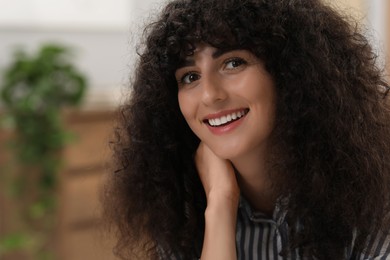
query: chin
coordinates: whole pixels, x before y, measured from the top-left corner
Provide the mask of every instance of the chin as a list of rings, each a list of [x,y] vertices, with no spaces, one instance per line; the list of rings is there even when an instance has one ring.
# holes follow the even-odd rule
[[[227,160],[233,160],[233,159],[238,157],[239,155],[240,154],[233,150],[226,150],[218,149],[217,151],[213,150],[213,151],[219,158]]]

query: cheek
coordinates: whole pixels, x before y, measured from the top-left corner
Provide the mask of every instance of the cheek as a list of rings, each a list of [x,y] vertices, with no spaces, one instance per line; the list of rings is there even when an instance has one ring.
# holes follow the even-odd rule
[[[197,115],[197,108],[198,110],[197,100],[196,96],[192,93],[191,94],[185,93],[180,93],[179,91],[178,98],[179,106],[182,114],[191,130],[198,138],[202,139],[202,136],[201,125],[199,122]]]
[[[179,92],[178,95],[178,101],[181,112],[188,124],[190,124],[191,118],[195,117],[194,116],[194,110],[195,110],[194,106],[193,101],[187,93],[183,93]]]

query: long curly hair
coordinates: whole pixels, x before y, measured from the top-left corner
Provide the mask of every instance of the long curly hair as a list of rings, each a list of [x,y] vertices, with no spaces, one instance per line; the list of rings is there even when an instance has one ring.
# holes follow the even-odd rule
[[[370,232],[383,228],[385,216],[389,209],[390,165],[390,110],[387,95],[388,89],[369,43],[354,22],[318,0],[177,0],[169,2],[156,21],[147,27],[131,89],[131,97],[120,109],[116,138],[112,143],[116,169],[109,176],[104,195],[104,213],[119,238],[115,252],[123,258],[149,257],[155,260],[162,250],[166,255],[179,254],[186,260],[198,255],[203,241],[205,196],[192,158],[200,141],[190,130],[180,111],[177,98],[177,84],[174,74],[180,60],[193,53],[196,43],[206,43],[219,49],[247,49],[262,60],[275,82],[277,97],[276,122],[272,137],[273,143],[270,159],[270,173],[275,191],[281,197],[289,197],[286,207],[288,223],[301,223],[304,228],[299,230],[290,224],[288,251],[300,247],[309,256],[321,259],[343,259],[345,248],[354,240],[356,248],[363,250],[365,239]]]

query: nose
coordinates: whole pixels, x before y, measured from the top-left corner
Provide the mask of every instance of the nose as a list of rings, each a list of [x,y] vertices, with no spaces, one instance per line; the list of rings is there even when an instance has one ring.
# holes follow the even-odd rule
[[[209,75],[205,76],[204,74],[202,82],[202,101],[206,106],[210,106],[215,104],[216,103],[223,101],[227,98],[227,93],[225,89],[224,90],[224,85],[222,79],[217,76],[219,75]]]

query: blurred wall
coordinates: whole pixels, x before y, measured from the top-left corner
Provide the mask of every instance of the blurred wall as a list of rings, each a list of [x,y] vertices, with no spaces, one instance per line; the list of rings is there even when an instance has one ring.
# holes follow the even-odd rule
[[[55,42],[64,44],[74,47],[75,51],[74,61],[77,65],[89,78],[90,88],[85,105],[95,108],[104,108],[117,103],[122,87],[128,83],[128,76],[131,70],[135,55],[132,47],[139,35],[137,28],[141,27],[141,24],[146,23],[150,9],[156,8],[158,0],[118,0],[114,1],[104,0],[34,0],[24,1],[0,0],[0,54],[0,71],[11,61],[13,49],[18,46],[25,48],[30,51],[36,50],[39,45],[46,42]]]

